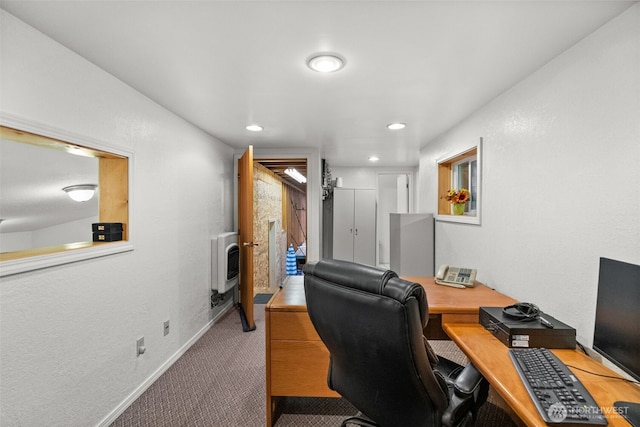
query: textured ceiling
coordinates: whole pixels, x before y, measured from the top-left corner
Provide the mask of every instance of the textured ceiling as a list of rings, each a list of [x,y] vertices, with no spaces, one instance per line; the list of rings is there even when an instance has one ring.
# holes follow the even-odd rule
[[[368,156],[379,156],[378,167],[415,167],[418,163],[419,149],[637,2],[633,1],[531,1],[515,0],[493,1],[245,1],[185,0],[163,1],[24,1],[0,0],[1,7],[223,142],[239,149],[252,145],[257,148],[316,147],[331,166],[371,166]],[[31,187],[19,194],[43,194],[32,179],[40,174],[3,165],[2,216],[10,214],[15,206],[5,201],[5,182]],[[337,52],[347,60],[344,70],[326,76],[307,69],[306,61],[314,52]],[[45,165],[53,165],[55,177],[44,180],[60,194],[65,175],[76,167],[37,158]],[[397,121],[407,123],[405,130],[389,131],[385,125]],[[265,128],[261,133],[248,132],[244,126],[257,122]],[[90,179],[82,173],[74,178],[76,184]],[[56,213],[55,222],[67,215]],[[81,211],[75,206],[74,215]]]
[[[636,2],[624,1],[529,1],[515,0],[493,1],[209,1],[23,1],[1,0],[3,8],[227,144],[240,148],[253,144],[257,148],[318,147],[331,166],[366,166],[370,155],[381,157],[378,166],[417,166],[419,149]],[[324,75],[309,70],[305,64],[310,55],[323,51],[337,52],[346,58],[346,67],[336,74]],[[385,125],[396,120],[408,124],[402,131],[389,131]],[[265,131],[255,134],[244,129],[249,123],[261,123]]]

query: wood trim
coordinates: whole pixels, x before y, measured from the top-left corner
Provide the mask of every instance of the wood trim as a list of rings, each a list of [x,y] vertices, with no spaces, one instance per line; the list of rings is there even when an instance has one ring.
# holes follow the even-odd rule
[[[87,157],[122,159],[123,157],[118,155],[72,143],[57,139],[36,134],[5,126],[0,126],[0,137],[14,141],[38,146],[46,148],[78,154],[80,152]]]
[[[46,255],[92,247],[94,246],[94,242],[77,242],[75,243],[71,243],[60,245],[17,251],[0,253],[0,261],[4,261],[15,260],[30,257]],[[96,242],[95,245],[100,245],[105,244]]]
[[[98,191],[100,196],[99,207],[99,218],[101,222],[123,222],[123,241],[129,240],[128,222],[129,222],[128,196],[129,178],[129,156],[116,154],[68,141],[0,125],[0,137],[13,141],[66,152],[72,154],[98,158],[99,174]],[[0,254],[0,261],[11,261],[64,253],[81,249],[93,248],[108,243],[106,242],[92,242],[72,242],[54,246],[9,252]],[[74,254],[74,259],[83,259]],[[29,267],[25,267],[23,271],[28,271]],[[131,250],[128,246],[126,250]]]
[[[293,242],[295,249],[306,240],[308,219],[307,216],[307,200],[306,193],[293,186],[286,182],[282,183],[282,225],[286,232],[287,238],[287,247]],[[296,213],[291,203],[292,199],[296,200],[301,203],[302,213]],[[297,222],[300,218],[300,223]]]
[[[128,159],[124,158],[99,158],[99,191],[100,203],[99,214],[100,222],[116,222],[123,223],[123,240],[128,240],[128,224],[129,220],[128,197]]]
[[[451,205],[444,197],[451,186],[453,171],[452,165],[465,158],[478,155],[478,145],[454,156],[438,162],[438,184],[437,188],[438,192],[438,215],[452,215],[451,210]]]
[[[287,228],[289,223],[290,217],[290,210],[288,209],[289,205],[289,193],[290,189],[288,185],[286,185],[284,181],[281,181],[282,187],[281,199],[282,207],[282,215],[281,219],[282,223],[282,228],[287,232],[286,235],[287,242],[286,244],[287,250],[289,245],[289,234]]]
[[[452,174],[451,163],[444,163],[438,165],[438,214],[451,214],[451,210],[450,203],[446,200],[443,197],[450,188],[451,178]]]
[[[249,146],[238,162],[238,229],[239,237],[238,242],[240,249],[240,301],[250,330],[255,329],[254,317],[253,290],[254,267],[253,262],[253,246],[254,241],[253,226],[253,205],[254,201],[253,194],[254,189],[253,182],[254,177],[253,158],[253,146]]]

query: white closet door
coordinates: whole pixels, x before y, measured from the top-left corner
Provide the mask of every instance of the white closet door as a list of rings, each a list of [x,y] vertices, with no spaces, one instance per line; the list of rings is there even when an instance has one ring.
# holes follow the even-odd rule
[[[333,212],[333,258],[343,260],[352,261],[354,250],[354,191],[353,189],[340,189],[336,188],[333,195],[334,199]]]
[[[396,183],[397,199],[397,209],[394,213],[409,213],[409,191],[408,174],[402,174],[398,175]]]
[[[354,224],[355,228],[354,233],[353,260],[356,262],[375,266],[376,246],[376,190],[372,189],[357,189],[354,193],[355,212],[354,219]]]

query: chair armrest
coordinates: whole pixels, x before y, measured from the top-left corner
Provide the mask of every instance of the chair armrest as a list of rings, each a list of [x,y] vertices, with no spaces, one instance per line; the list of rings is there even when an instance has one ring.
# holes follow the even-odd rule
[[[488,392],[488,383],[472,363],[468,363],[451,384],[453,385],[453,390],[449,406],[443,415],[443,426],[448,427],[463,425],[467,423],[473,423],[478,409],[486,400]]]
[[[466,397],[475,393],[481,385],[484,378],[480,372],[475,367],[472,363],[468,363],[456,378],[453,384],[454,386],[455,393],[462,397]]]

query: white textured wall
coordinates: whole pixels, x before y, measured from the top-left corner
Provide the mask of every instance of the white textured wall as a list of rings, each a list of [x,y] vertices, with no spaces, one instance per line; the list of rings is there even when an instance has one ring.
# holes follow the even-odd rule
[[[343,188],[377,188],[377,169],[373,168],[334,167],[331,167],[332,179],[334,180],[339,177],[343,178]]]
[[[397,192],[397,175],[383,175],[379,177],[377,184],[377,210],[378,214],[376,218],[377,248],[377,264],[390,264],[390,213],[398,213]]]
[[[435,212],[437,204],[437,160],[484,137],[483,153],[482,226],[438,223],[436,230],[436,266],[443,263],[478,268],[480,280],[520,300],[537,303],[543,310],[577,328],[578,338],[590,346],[592,342],[599,263],[599,256],[640,264],[640,96],[640,5],[635,5],[563,54],[421,150],[419,189],[419,211]]]
[[[205,326],[215,314],[209,308],[210,282],[210,236],[232,229],[232,187],[233,153],[231,149],[151,101],[105,72],[5,12],[0,10],[2,23],[0,58],[2,97],[0,109],[4,112],[101,141],[133,153],[133,186],[130,193],[134,251],[2,278],[0,312],[1,337],[0,358],[0,424],[4,426],[94,426],[111,413]],[[145,336],[147,353],[136,359],[135,342],[140,336]],[[163,337],[163,321],[170,319],[171,333]]]
[[[33,232],[29,231],[24,232],[4,233],[0,233],[0,252],[9,252],[22,250],[30,248],[33,248]]]

